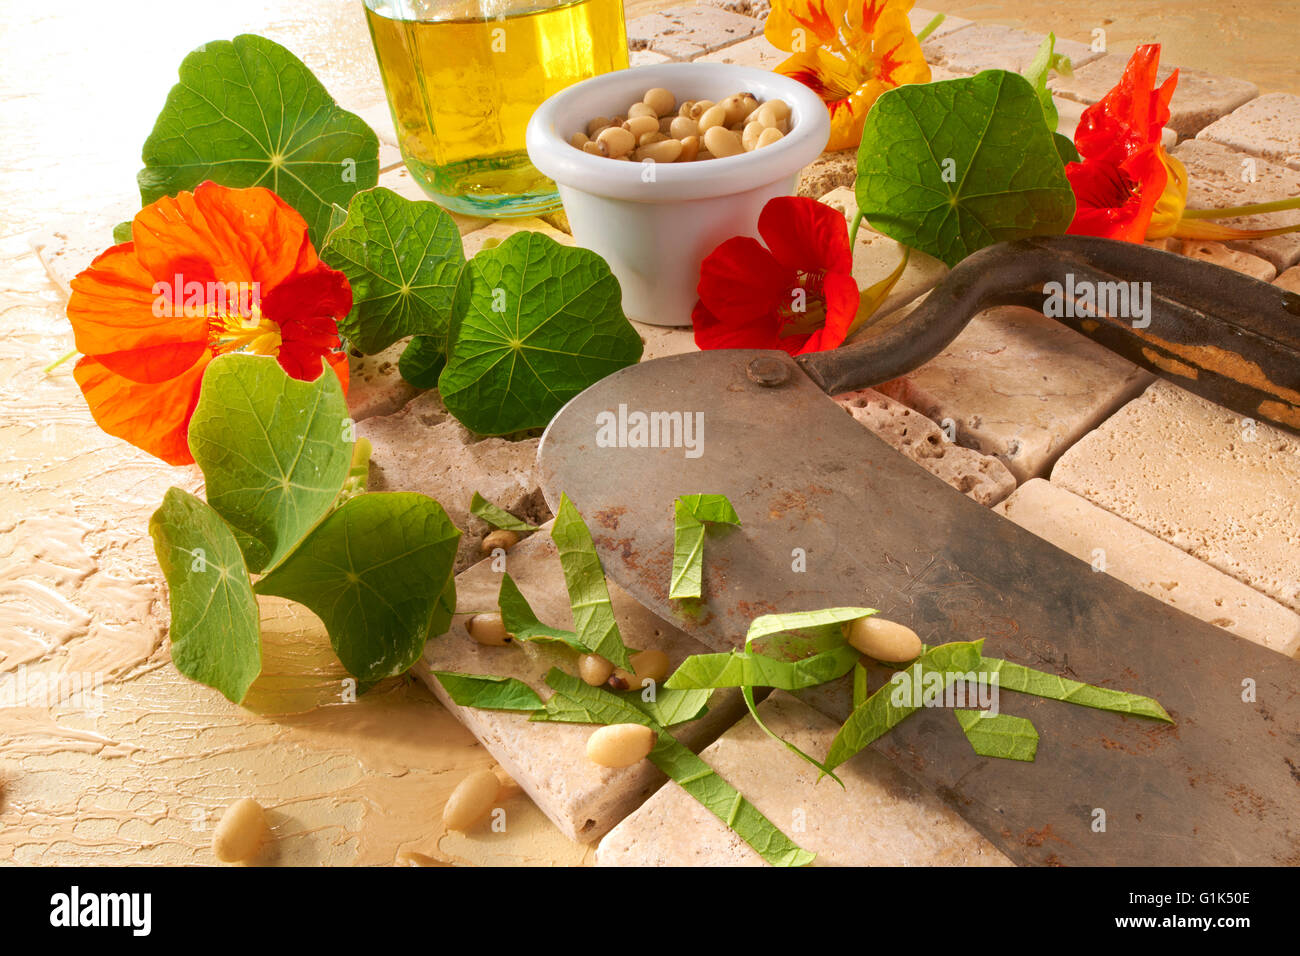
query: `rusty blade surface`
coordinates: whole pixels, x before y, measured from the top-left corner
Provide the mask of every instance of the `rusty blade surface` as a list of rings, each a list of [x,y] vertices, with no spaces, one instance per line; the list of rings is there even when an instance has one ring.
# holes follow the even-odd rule
[[[819,390],[783,352],[715,351],[661,359],[621,370],[575,398],[549,425],[538,454],[544,490],[553,510],[566,492],[589,523],[607,575],[657,614],[718,650],[739,647],[752,617],[847,604],[869,606],[914,628],[927,644],[984,638],[984,653],[1081,681],[1152,696],[1175,718],[1176,726],[1003,691],[1000,710],[1032,719],[1040,734],[1036,763],[977,757],[947,710],[923,708],[873,745],[948,803],[1017,862],[1041,864],[1300,864],[1300,664],[1140,594],[968,499],[872,435]],[[668,600],[675,497],[700,492],[727,494],[744,525],[706,538],[702,602]],[[699,447],[635,447],[637,412],[704,416]],[[804,698],[839,720],[850,707],[847,689],[827,687]],[[757,357],[782,384],[764,388],[746,370]],[[618,445],[619,410],[630,429]]]

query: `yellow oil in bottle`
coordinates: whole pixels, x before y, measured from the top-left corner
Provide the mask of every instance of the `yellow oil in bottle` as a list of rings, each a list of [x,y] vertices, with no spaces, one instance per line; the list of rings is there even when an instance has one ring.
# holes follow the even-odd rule
[[[412,175],[432,198],[448,208],[468,214],[494,216],[534,215],[560,207],[554,184],[529,163],[523,142],[530,114],[551,94],[591,76],[627,67],[628,59],[622,0],[574,0],[552,4],[538,0],[366,0],[367,18],[403,157]]]

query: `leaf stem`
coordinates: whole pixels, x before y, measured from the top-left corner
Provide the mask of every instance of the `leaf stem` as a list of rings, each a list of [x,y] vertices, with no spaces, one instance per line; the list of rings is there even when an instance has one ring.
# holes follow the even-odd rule
[[[1300,196],[1268,202],[1213,209],[1184,209],[1181,218],[1186,219],[1213,219],[1232,218],[1237,216],[1254,215],[1300,208]]]
[[[855,246],[856,238],[860,225],[864,217],[863,211],[859,210],[856,214],[851,226],[849,234],[849,243],[851,256]]]
[[[78,354],[77,350],[73,349],[49,364],[42,369],[43,374],[48,374],[52,371]]]
[[[929,37],[946,19],[946,15],[938,12],[916,36],[917,43],[920,43]]]
[[[367,486],[370,460],[372,452],[372,445],[369,439],[363,436],[356,439],[354,446],[350,468],[345,484],[352,493],[358,494],[364,492]]]

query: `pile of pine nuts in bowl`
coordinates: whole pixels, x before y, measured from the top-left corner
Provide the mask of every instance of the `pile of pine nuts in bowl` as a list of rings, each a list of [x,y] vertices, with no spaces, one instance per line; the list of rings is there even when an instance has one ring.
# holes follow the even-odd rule
[[[817,94],[797,80],[769,71],[741,65],[705,62],[646,65],[599,75],[554,93],[532,113],[525,137],[532,165],[555,182],[576,244],[601,254],[621,285],[623,312],[633,320],[660,325],[690,325],[702,260],[722,242],[736,236],[757,236],[757,219],[768,199],[794,194],[802,169],[821,155],[830,134],[829,112]]]
[[[717,102],[707,99],[679,101],[670,90],[660,87],[648,89],[641,99],[630,104],[624,114],[611,117],[600,116],[590,119],[585,129],[573,133],[569,140],[570,145],[592,155],[619,160],[664,162],[691,162],[737,155],[777,143],[790,131],[791,107],[783,100],[775,98],[761,102],[753,93],[745,91],[730,94]]]

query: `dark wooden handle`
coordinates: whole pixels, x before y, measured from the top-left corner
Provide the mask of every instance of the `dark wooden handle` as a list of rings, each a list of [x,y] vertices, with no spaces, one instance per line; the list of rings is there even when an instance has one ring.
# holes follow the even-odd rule
[[[1043,311],[1051,294],[1052,316],[1114,352],[1192,392],[1248,417],[1300,434],[1300,295],[1218,266],[1144,246],[1090,237],[1050,236],[993,245],[963,259],[906,320],[878,336],[834,350],[798,356],[799,365],[828,395],[878,384],[912,371],[942,351],[977,313],[992,306],[1015,304]],[[1127,294],[1133,294],[1126,314],[1107,314]],[[1085,306],[1090,293],[1094,307],[1090,313]]]

